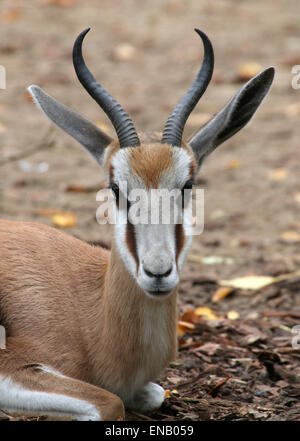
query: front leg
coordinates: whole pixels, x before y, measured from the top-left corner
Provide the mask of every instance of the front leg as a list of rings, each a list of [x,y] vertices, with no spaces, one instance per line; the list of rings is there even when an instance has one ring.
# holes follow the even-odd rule
[[[126,407],[134,411],[138,411],[142,413],[146,413],[160,408],[164,400],[165,396],[165,390],[159,385],[155,383],[150,382],[135,394],[133,398],[127,403],[126,402]]]

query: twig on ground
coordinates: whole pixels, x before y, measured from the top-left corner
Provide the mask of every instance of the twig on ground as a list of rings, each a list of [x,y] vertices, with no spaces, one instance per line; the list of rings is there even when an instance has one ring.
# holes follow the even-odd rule
[[[2,158],[0,158],[0,166],[26,158],[34,154],[39,151],[51,148],[55,145],[55,141],[53,135],[54,131],[52,127],[45,133],[45,134],[39,142],[30,148],[25,151],[20,152],[10,156]]]

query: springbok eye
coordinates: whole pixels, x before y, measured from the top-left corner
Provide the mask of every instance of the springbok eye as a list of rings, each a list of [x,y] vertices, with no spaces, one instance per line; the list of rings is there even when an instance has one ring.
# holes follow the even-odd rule
[[[119,186],[117,184],[113,183],[110,187],[114,194],[116,201],[117,204],[119,200]]]
[[[192,179],[191,179],[187,181],[186,182],[184,186],[183,185],[182,191],[187,190],[191,190],[193,188],[193,184],[194,184]]]

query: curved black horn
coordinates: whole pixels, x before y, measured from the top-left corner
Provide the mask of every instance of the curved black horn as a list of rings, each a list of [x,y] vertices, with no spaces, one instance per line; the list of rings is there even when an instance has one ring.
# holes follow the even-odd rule
[[[110,119],[117,133],[120,145],[120,148],[139,146],[140,142],[136,130],[132,121],[128,114],[123,109],[119,103],[97,82],[87,67],[82,54],[82,43],[84,38],[91,28],[88,28],[79,34],[79,35],[75,41],[73,49],[73,62],[76,73],[79,80],[83,86],[94,100],[97,102]]]
[[[204,46],[204,57],[202,65],[196,79],[193,84],[187,92],[181,99],[178,104],[169,117],[164,128],[162,139],[162,143],[168,143],[174,146],[181,146],[183,130],[187,120],[190,114],[207,88],[212,76],[214,65],[214,54],[212,45],[205,33],[198,29],[195,29],[201,38]]]

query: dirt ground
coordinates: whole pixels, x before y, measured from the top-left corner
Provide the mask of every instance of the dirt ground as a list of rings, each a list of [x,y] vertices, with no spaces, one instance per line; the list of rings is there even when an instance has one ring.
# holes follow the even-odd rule
[[[300,6],[298,0],[216,0],[212,2],[202,0],[114,0],[2,0],[0,7],[0,64],[6,67],[8,89],[0,91],[0,212],[1,218],[31,220],[52,224],[51,215],[56,211],[71,211],[77,218],[76,224],[65,231],[87,241],[101,241],[109,245],[111,231],[98,225],[95,218],[97,189],[101,186],[103,175],[97,166],[73,140],[58,130],[48,133],[50,125],[29,100],[25,89],[32,83],[42,86],[51,94],[114,134],[103,113],[80,86],[73,71],[71,53],[74,38],[85,26],[93,27],[85,43],[86,58],[95,75],[133,117],[138,130],[161,130],[168,115],[196,75],[202,55],[201,43],[192,28],[198,27],[207,32],[214,45],[216,62],[213,81],[186,126],[186,138],[198,128],[204,120],[222,107],[241,85],[238,76],[239,67],[256,61],[262,68],[274,65],[277,71],[273,88],[252,123],[216,151],[203,166],[198,183],[205,191],[205,229],[201,236],[195,237],[188,261],[183,272],[180,293],[180,314],[202,306],[210,308],[217,318],[210,320],[188,313],[181,318],[192,325],[181,334],[179,358],[159,380],[171,392],[161,410],[149,416],[128,413],[128,419],[181,420],[300,420],[300,350],[292,347],[292,327],[300,324],[300,276],[300,220],[300,143],[300,92],[291,87],[291,67],[300,63]],[[287,276],[272,285],[257,291],[236,289],[218,303],[212,300],[221,280],[251,275]]]

